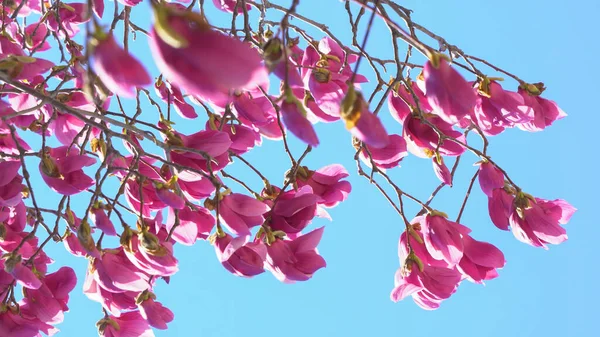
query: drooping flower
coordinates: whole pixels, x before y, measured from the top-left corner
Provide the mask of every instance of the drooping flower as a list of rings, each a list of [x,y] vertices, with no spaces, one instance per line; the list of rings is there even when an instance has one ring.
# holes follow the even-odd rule
[[[266,70],[262,64],[262,59],[256,50],[252,49],[249,45],[234,38],[211,29],[204,17],[197,13],[180,9],[174,6],[164,5],[155,5],[155,23],[149,31],[149,43],[158,67],[166,78],[189,94],[217,103],[223,104],[229,101],[230,90],[241,90],[253,87],[268,80]]]
[[[388,107],[393,118],[400,123],[403,124],[405,119],[418,107],[422,112],[431,112],[432,109],[428,102],[426,97],[417,84],[409,79],[406,82],[410,83],[411,91],[404,84],[397,84],[396,89],[391,91],[388,96]],[[418,99],[415,101],[414,95]]]
[[[440,141],[440,137],[434,127],[438,129],[444,136],[454,138],[460,142],[466,144],[466,138],[461,132],[454,130],[452,126],[444,121],[436,115],[423,113],[422,115],[416,115],[412,114],[406,117],[403,126],[403,136],[407,143],[407,149],[413,154],[419,157],[428,158],[437,151],[440,155],[447,156],[458,156],[464,152],[465,148],[457,142],[447,139]]]
[[[98,229],[102,230],[103,233],[110,236],[116,236],[117,234],[113,224],[106,212],[107,206],[100,202],[96,202],[90,210],[90,217]]]
[[[495,135],[500,133],[507,127],[512,127],[516,124],[527,123],[530,119],[528,113],[530,108],[524,104],[524,100],[522,96],[517,93],[504,90],[499,83],[487,77],[480,81],[478,92],[479,96],[478,100],[472,115],[474,116],[473,120],[486,135]]]
[[[122,314],[120,317],[111,316],[104,318],[97,322],[98,332],[101,337],[154,337],[154,334],[149,324],[139,311],[131,311]]]
[[[405,231],[400,237],[398,246],[398,250],[401,266],[397,271],[395,275],[395,287],[391,294],[392,301],[396,302],[401,300],[408,296],[412,296],[415,303],[424,309],[429,310],[438,309],[442,301],[448,298],[455,292],[462,277],[459,271],[454,267],[449,265],[446,261],[435,259],[429,252],[424,242],[424,235],[421,233],[423,216],[413,219],[412,223],[409,228],[410,234]]]
[[[267,247],[267,267],[278,280],[287,283],[293,283],[296,281],[305,281],[311,278],[316,271],[326,266],[326,262],[322,256],[318,254],[316,248],[321,239],[325,227],[321,227],[298,237],[293,240],[289,241],[277,239]]]
[[[167,329],[167,323],[173,322],[174,316],[172,311],[164,306],[159,302],[155,301],[156,297],[152,292],[147,290],[138,295],[136,300],[141,316],[148,321],[149,325],[157,329],[163,330]]]
[[[484,280],[489,280],[498,277],[497,268],[502,268],[505,264],[504,254],[496,247],[490,243],[478,241],[467,235],[463,235],[464,254],[458,266],[459,271],[463,274],[467,276],[470,281],[477,283],[483,283]]]
[[[168,81],[162,80],[162,77],[159,77],[155,82],[155,90],[159,97],[168,104],[173,104],[175,110],[182,118],[189,119],[193,119],[198,117],[193,106],[185,102],[182,92],[179,88]]]
[[[169,232],[173,231],[172,237],[176,242],[186,245],[193,245],[197,239],[206,239],[215,225],[215,220],[208,210],[199,206],[187,206],[178,211],[179,225],[173,229],[176,223],[174,210],[171,208],[168,209],[168,217],[166,223],[166,230]]]
[[[442,214],[434,211],[420,218],[425,245],[429,253],[433,258],[447,262],[451,266],[458,264],[462,258],[464,249],[461,234],[462,225],[456,223],[449,220]]]
[[[516,124],[520,129],[531,132],[535,132],[540,131],[553,124],[554,121],[561,119],[567,116],[567,115],[554,101],[543,98],[540,96],[545,89],[542,83],[538,83],[534,84],[524,84],[519,87],[518,92],[523,98],[524,104],[530,108],[528,111],[531,122]]]
[[[281,230],[288,234],[294,234],[298,233],[308,226],[317,213],[317,204],[320,199],[313,191],[311,186],[306,185],[296,190],[292,190],[284,192],[279,192],[280,196],[274,205],[270,214],[270,226],[275,230]],[[271,200],[267,200],[270,206],[273,204]]]
[[[510,194],[505,188],[497,188],[493,190],[491,195],[488,199],[488,209],[490,217],[494,225],[498,228],[502,230],[509,230],[509,219],[511,212],[512,214],[514,197],[511,192]]]
[[[262,241],[248,242],[250,236],[241,236],[233,238],[231,235],[224,233],[222,237],[218,233],[214,244],[218,260],[227,270],[235,275],[245,277],[252,277],[264,272],[264,265],[267,253],[267,248]]]
[[[471,112],[475,106],[477,98],[473,87],[454,69],[450,65],[446,59],[440,54],[432,54],[431,58],[425,65],[423,71],[425,94],[430,105],[435,113],[446,122],[452,124],[456,123]]]
[[[96,73],[109,90],[118,95],[131,98],[136,96],[135,88],[141,88],[152,83],[151,79],[144,67],[137,59],[118,45],[111,33],[97,32],[93,45],[93,68]]]
[[[513,210],[510,215],[509,219],[511,228],[515,236],[518,240],[536,247],[540,247],[547,248],[545,244],[559,244],[567,240],[566,230],[560,226],[566,224],[570,219],[576,210],[575,208],[565,201],[560,199],[552,200],[547,200],[533,197],[523,192],[517,192],[513,205]]]
[[[360,159],[369,167],[372,167],[374,162],[376,167],[383,170],[398,167],[403,158],[408,155],[406,142],[402,136],[394,134],[389,136],[389,141],[388,145],[382,148],[373,148],[367,145],[364,145],[359,154]],[[359,142],[354,142],[356,149],[359,145]]]
[[[320,206],[329,207],[333,207],[345,200],[348,196],[352,189],[350,182],[343,179],[350,175],[343,166],[338,164],[332,164],[319,169],[315,171],[310,170],[305,167],[299,168],[296,177],[296,182],[300,188],[308,184],[311,187],[314,194],[321,198],[317,202]]]
[[[493,164],[487,161],[480,163],[480,167],[478,177],[481,189],[490,199],[493,195],[493,190],[504,187],[504,174]]]
[[[264,221],[264,214],[270,210],[269,206],[262,202],[246,195],[237,193],[233,193],[228,195],[223,196],[219,203],[219,216],[224,226],[232,233],[236,235],[250,235],[250,228],[262,224]],[[208,205],[206,206],[212,206],[208,209],[214,208],[214,206]]]
[[[301,140],[311,146],[316,147],[319,143],[319,141],[315,131],[311,123],[307,118],[307,114],[306,110],[300,101],[288,90],[286,94],[286,97],[281,104],[281,113],[283,122],[288,130]]]
[[[4,263],[3,269],[8,273],[19,283],[24,287],[30,289],[39,289],[43,283],[40,280],[29,267],[24,265],[22,262],[22,256],[12,253],[4,257]]]
[[[94,158],[79,154],[79,151],[74,147],[62,146],[57,148],[51,148],[47,147],[47,152],[43,154],[39,167],[40,172],[44,181],[56,192],[67,196],[76,194],[90,187],[94,184],[94,180],[92,179],[83,172],[82,168],[93,165],[96,161]]]
[[[340,109],[341,118],[345,121],[346,127],[351,133],[354,136],[366,144],[377,149],[386,147],[389,143],[389,139],[388,134],[378,117],[369,111],[368,105],[361,93],[355,90],[354,87],[350,87],[346,95],[341,102]]]
[[[433,310],[437,309],[442,301],[449,298],[456,290],[461,279],[461,274],[454,268],[450,268],[430,266],[424,266],[421,270],[416,263],[411,260],[407,260],[405,266],[401,267],[396,273],[395,278],[395,287],[391,294],[392,301],[397,302],[407,297],[412,295],[414,302],[422,308],[426,310]]]
[[[445,184],[452,187],[452,174],[448,168],[445,164],[443,157],[437,154],[432,156],[432,160],[434,172],[438,179]]]
[[[119,248],[110,250],[104,250],[101,258],[94,258],[90,263],[90,269],[91,275],[100,287],[110,292],[119,293],[127,291],[140,292],[148,288],[148,276],[142,272],[134,265],[129,260],[120,246]]]

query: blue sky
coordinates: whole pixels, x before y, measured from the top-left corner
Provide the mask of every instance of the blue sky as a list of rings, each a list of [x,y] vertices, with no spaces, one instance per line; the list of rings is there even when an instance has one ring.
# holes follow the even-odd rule
[[[167,331],[156,331],[157,336],[351,336],[391,335],[414,336],[593,336],[597,327],[595,309],[600,296],[595,290],[598,254],[596,241],[600,234],[596,219],[597,203],[597,127],[600,121],[594,102],[598,87],[596,20],[600,3],[594,0],[583,1],[505,0],[422,1],[408,0],[401,3],[414,10],[413,19],[445,37],[468,53],[481,57],[510,71],[531,82],[543,81],[548,86],[544,96],[556,101],[569,116],[539,134],[512,130],[491,139],[490,154],[526,192],[545,199],[564,198],[579,209],[568,225],[569,241],[545,251],[520,243],[510,233],[497,230],[488,219],[486,198],[476,185],[461,222],[471,227],[475,238],[493,243],[504,251],[507,262],[499,277],[483,286],[463,282],[458,291],[435,312],[422,311],[409,299],[399,303],[390,302],[394,273],[398,267],[397,242],[404,225],[381,195],[364,179],[357,176],[349,137],[341,123],[316,126],[322,144],[312,152],[304,163],[314,169],[333,163],[341,163],[352,172],[353,191],[348,200],[330,212],[335,221],[316,220],[311,228],[327,225],[319,250],[329,265],[307,282],[290,285],[280,283],[268,273],[249,280],[233,276],[218,264],[212,245],[200,241],[192,247],[176,246],[176,254],[180,262],[180,272],[173,276],[169,286],[159,281],[156,291],[159,300],[176,314]],[[56,261],[54,269],[65,263],[75,268],[80,278],[59,336],[94,336],[96,321],[101,318],[100,304],[87,300],[81,291],[87,261],[72,257],[59,245],[50,244],[47,251]],[[411,157],[389,173],[402,188],[425,199],[437,183],[429,161]],[[346,14],[340,1],[302,0],[298,10],[318,21],[323,21],[346,42],[350,35]],[[274,181],[280,181],[289,167],[280,142],[266,141],[246,157]],[[453,189],[443,190],[433,205],[455,218],[469,178],[476,168],[470,165],[478,159],[468,154],[459,168]],[[386,27],[377,19],[367,48],[375,54],[384,54],[391,49]],[[141,37],[129,46],[155,76],[159,74],[152,63],[145,38]],[[133,22],[147,27],[149,16],[145,4],[133,9]],[[401,129],[384,108],[381,114],[389,132],[399,133]],[[182,131],[190,133],[203,127],[203,120],[177,124]],[[236,163],[234,172],[259,186],[255,176]],[[209,10],[209,21],[221,25],[226,15]],[[304,147],[294,140],[291,147],[298,156]],[[47,197],[43,203],[55,206],[57,199]],[[504,86],[516,88],[516,83],[508,81]],[[412,204],[407,211],[417,212]],[[107,13],[113,11],[107,2]]]

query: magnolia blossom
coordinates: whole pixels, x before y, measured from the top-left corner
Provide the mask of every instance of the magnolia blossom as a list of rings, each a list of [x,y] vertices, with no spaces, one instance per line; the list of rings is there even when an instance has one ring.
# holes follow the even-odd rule
[[[264,272],[264,265],[267,253],[267,247],[262,241],[249,242],[249,236],[241,236],[234,238],[226,233],[221,237],[218,233],[215,242],[215,248],[218,259],[226,269],[235,275],[245,277],[252,277]]]
[[[447,123],[454,124],[472,111],[475,106],[477,97],[473,88],[456,70],[452,68],[446,59],[440,56],[440,54],[435,54],[425,65],[423,69],[423,73],[425,92],[428,102],[432,108],[434,113]]]
[[[228,101],[230,90],[249,88],[266,81],[266,72],[259,54],[247,44],[236,39],[211,29],[203,17],[196,13],[180,9],[174,6],[156,5],[155,10],[157,19],[149,32],[149,41],[151,49],[158,67],[167,79],[188,93],[216,103],[222,103]]]
[[[270,207],[264,203],[251,197],[237,193],[233,193],[223,197],[219,202],[219,216],[222,220],[222,224],[230,231],[234,234],[239,235],[250,235],[250,228],[262,224],[264,220],[264,214],[270,210]]]
[[[65,195],[71,195],[79,193],[90,187],[94,184],[94,180],[85,174],[82,169],[92,165],[97,161],[93,158],[85,155],[80,155],[78,150],[73,147],[63,146],[56,148],[47,148],[48,152],[43,157],[39,166],[40,173],[44,181],[56,192]]]
[[[116,94],[126,97],[135,97],[135,88],[140,88],[151,84],[151,79],[141,63],[118,45],[112,34],[106,35],[103,33],[97,36],[93,54],[93,67],[95,71],[107,88]]]
[[[326,207],[334,207],[347,198],[352,189],[350,182],[342,179],[346,178],[350,175],[343,166],[338,164],[335,164],[326,166],[315,171],[311,171],[305,167],[300,168],[296,177],[296,182],[299,187],[307,185],[312,188],[312,192],[320,198],[317,202],[318,205]]]
[[[278,280],[287,283],[293,283],[296,281],[305,281],[311,278],[316,271],[326,266],[326,262],[322,256],[318,254],[316,248],[321,239],[325,227],[321,227],[298,237],[290,241],[278,239],[267,247],[267,267]]]
[[[389,141],[388,145],[382,148],[374,148],[364,144],[359,155],[361,160],[369,167],[373,167],[373,162],[377,168],[385,170],[398,167],[403,158],[408,155],[406,142],[402,136],[394,134],[389,136]]]

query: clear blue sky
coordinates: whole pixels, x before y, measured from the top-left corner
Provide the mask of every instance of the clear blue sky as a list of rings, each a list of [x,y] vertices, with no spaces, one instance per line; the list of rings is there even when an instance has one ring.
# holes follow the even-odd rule
[[[353,192],[347,201],[331,211],[334,222],[315,221],[312,228],[326,224],[325,234],[319,249],[329,265],[307,282],[290,285],[279,283],[269,272],[252,279],[243,279],[231,275],[217,262],[212,245],[201,241],[192,247],[176,246],[181,269],[166,286],[161,280],[156,289],[158,299],[176,314],[167,331],[156,331],[156,336],[192,336],[215,337],[244,336],[486,336],[596,336],[599,293],[595,287],[599,276],[597,240],[600,235],[597,219],[598,157],[596,146],[600,121],[596,101],[599,90],[597,60],[599,51],[596,22],[600,4],[597,0],[550,1],[546,0],[487,0],[433,1],[406,0],[400,2],[415,10],[413,18],[471,54],[485,58],[531,82],[543,81],[548,88],[544,96],[556,101],[570,115],[540,134],[512,130],[493,138],[490,153],[525,191],[544,199],[564,198],[579,209],[568,225],[569,241],[546,251],[521,244],[510,233],[497,230],[487,216],[487,201],[476,185],[462,221],[472,228],[475,238],[491,242],[504,251],[507,262],[499,277],[483,286],[463,282],[457,293],[438,310],[431,312],[421,310],[410,299],[394,304],[389,298],[395,272],[398,267],[397,244],[403,225],[392,209],[367,181],[357,177],[349,138],[341,123],[317,126],[322,145],[311,153],[305,163],[314,169],[333,163],[343,163],[352,173]],[[100,304],[87,300],[81,291],[87,261],[71,257],[60,245],[49,244],[48,254],[57,260],[52,270],[66,262],[77,270],[79,282],[70,302],[71,311],[60,326],[60,337],[94,336],[96,322],[101,316]],[[390,174],[406,190],[426,199],[436,182],[429,161],[409,157]],[[342,1],[302,0],[299,10],[326,24],[346,40],[350,35]],[[276,182],[289,167],[280,142],[265,141],[262,145],[246,157]],[[442,192],[433,206],[455,216],[468,179],[476,169],[469,164],[477,159],[466,155],[456,177],[456,188]],[[376,55],[390,50],[388,32],[381,22],[376,22],[368,46]],[[151,62],[145,38],[141,37],[129,47],[143,59],[155,77],[158,73]],[[132,9],[134,22],[147,27],[149,16],[145,4]],[[389,131],[399,133],[400,128],[383,108],[382,114]],[[177,124],[185,132],[201,129],[205,123],[201,121]],[[225,15],[208,10],[209,20],[217,24]],[[235,171],[243,178],[256,179],[243,168]],[[301,153],[300,143],[292,142],[295,153]],[[44,202],[56,206],[57,199],[47,198]],[[112,13],[112,4],[107,1],[107,13]]]

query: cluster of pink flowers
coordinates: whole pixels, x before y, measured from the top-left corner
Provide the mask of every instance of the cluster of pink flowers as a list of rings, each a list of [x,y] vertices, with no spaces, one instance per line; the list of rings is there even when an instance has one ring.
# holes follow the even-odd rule
[[[76,280],[75,272],[69,267],[62,267],[54,272],[48,272],[48,267],[54,261],[46,255],[37,237],[29,234],[28,227],[34,226],[35,216],[29,212],[22,198],[28,191],[19,172],[21,165],[21,161],[0,160],[0,251],[1,255],[0,276],[0,336],[37,336],[40,331],[51,336],[57,329],[53,326],[64,321],[64,312],[68,310],[69,293],[75,288]],[[15,297],[15,287],[18,285],[23,287],[23,297],[17,301]],[[8,153],[15,150],[14,144],[2,144]],[[7,136],[2,132],[0,138]],[[27,146],[23,142],[20,146]]]
[[[266,139],[281,140],[287,131],[312,148],[320,144],[313,124],[343,121],[363,164],[380,172],[398,167],[408,154],[432,160],[434,173],[443,184],[453,186],[453,178],[444,158],[461,156],[468,148],[464,128],[476,128],[485,136],[492,136],[512,127],[538,132],[567,115],[553,102],[541,97],[544,85],[521,83],[516,93],[503,89],[497,78],[481,77],[470,83],[440,54],[432,52],[418,79],[394,83],[387,98],[390,114],[403,128],[398,134],[389,133],[363,96],[358,85],[368,80],[350,69],[360,59],[328,36],[303,50],[297,40],[285,40],[282,35],[254,37],[257,47],[214,29],[203,16],[178,3],[151,3],[155,21],[148,32],[148,42],[160,74],[154,81],[142,63],[96,23],[104,14],[104,0],[93,0],[91,13],[84,3],[45,3],[51,13],[22,29],[9,15],[16,8],[2,8],[4,34],[0,35],[0,69],[3,75],[32,91],[5,84],[0,104],[0,265],[0,335],[24,337],[54,334],[68,309],[69,293],[77,283],[74,271],[67,266],[48,274],[49,259],[34,232],[43,232],[38,208],[25,206],[24,199],[31,192],[23,180],[37,173],[51,190],[68,200],[66,210],[59,209],[54,215],[66,221],[65,235],[47,227],[50,240],[62,241],[68,253],[89,259],[83,293],[103,307],[106,316],[97,323],[99,334],[106,337],[153,336],[152,329],[167,329],[175,314],[158,301],[153,289],[159,278],[167,282],[180,269],[175,254],[176,244],[189,245],[204,239],[214,245],[216,256],[225,269],[237,276],[252,277],[269,270],[281,282],[307,281],[327,264],[317,249],[325,228],[308,229],[316,217],[331,219],[327,210],[346,200],[352,190],[345,167],[335,164],[312,170],[295,162],[281,187],[264,180],[264,189],[248,194],[233,191],[221,181],[226,167]],[[505,263],[504,253],[491,244],[473,239],[467,226],[449,220],[445,214],[427,207],[426,213],[413,219],[399,239],[400,268],[396,274],[391,300],[398,301],[410,295],[424,309],[435,309],[455,292],[462,279],[477,283],[493,279]],[[539,248],[568,239],[564,227],[576,210],[564,200],[544,200],[525,193],[488,157],[481,154],[479,185],[489,199],[489,215],[495,227],[512,231],[518,240]],[[184,120],[201,119],[192,103],[203,106],[209,116],[202,129],[189,135],[176,130],[162,113],[154,128],[162,135],[164,163],[144,150],[140,142],[145,136],[129,130],[138,115],[124,124],[121,138],[128,153],[119,153],[110,142],[115,133],[105,118],[113,95],[133,99],[154,82],[155,94]],[[125,198],[128,207],[97,192],[101,182],[87,170],[99,164],[122,183],[118,196]],[[65,48],[73,57],[65,66],[31,55],[51,48],[46,39],[51,33],[65,40]],[[86,50],[72,40],[91,19],[96,25]],[[69,197],[90,193],[94,194],[86,211],[71,210]],[[214,6],[225,12],[243,13],[253,8],[239,6],[237,1],[213,0]],[[121,219],[121,228],[112,223],[118,207],[129,210],[138,218],[134,227]],[[43,145],[36,151],[20,138],[18,129],[39,135]],[[31,0],[19,6],[19,15],[42,14],[40,2]],[[50,78],[74,84],[73,90],[48,93]],[[269,95],[270,73],[281,79],[280,95]],[[38,173],[22,167],[25,155],[39,158]],[[13,294],[17,284],[24,288],[24,297],[17,302]],[[141,2],[137,0],[118,1],[130,7]],[[45,140],[53,136],[60,144],[50,146]],[[104,238],[118,240],[119,244],[111,247]],[[49,95],[55,103],[45,100],[35,93]]]

